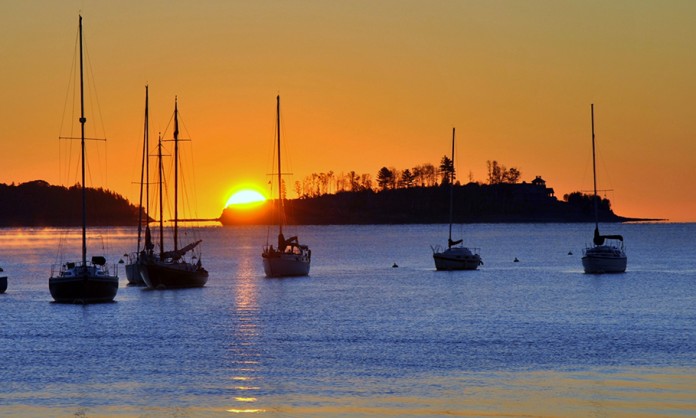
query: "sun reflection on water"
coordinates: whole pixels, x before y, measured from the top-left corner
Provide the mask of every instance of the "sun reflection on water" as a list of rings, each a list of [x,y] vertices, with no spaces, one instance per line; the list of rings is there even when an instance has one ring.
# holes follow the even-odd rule
[[[237,397],[234,399],[240,402],[256,402],[257,400],[257,398],[253,397]]]
[[[234,365],[233,374],[230,379],[236,382],[245,383],[233,385],[232,390],[237,393],[233,397],[234,401],[245,405],[228,409],[227,412],[238,414],[249,414],[266,412],[261,408],[249,408],[248,404],[256,404],[259,400],[256,394],[262,390],[258,382],[261,354],[257,348],[258,332],[258,302],[254,260],[249,257],[239,259],[239,264],[236,273],[236,283],[234,295],[234,310],[231,314],[234,322],[233,330],[234,338],[234,344],[230,346],[230,353]]]
[[[238,414],[247,414],[262,413],[266,412],[265,410],[261,409],[228,409],[227,412]]]

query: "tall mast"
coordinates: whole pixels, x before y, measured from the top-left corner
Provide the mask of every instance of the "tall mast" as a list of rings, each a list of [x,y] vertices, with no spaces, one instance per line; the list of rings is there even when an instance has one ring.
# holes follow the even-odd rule
[[[158,140],[158,173],[159,195],[159,230],[160,252],[160,259],[164,253],[163,214],[163,175],[162,152],[162,141],[160,136]]]
[[[82,195],[82,265],[86,267],[87,254],[86,243],[86,198],[85,175],[85,127],[86,119],[84,115],[84,102],[83,69],[83,57],[82,34],[82,18],[80,14],[79,19],[79,35],[80,71],[80,95],[81,115],[79,120],[81,125],[81,143],[82,177],[81,181]]]
[[[174,127],[174,144],[175,150],[174,157],[174,173],[175,171],[174,180],[174,236],[173,234],[174,242],[174,251],[178,251],[178,169],[179,165],[178,146],[178,137],[179,133],[178,122],[178,110],[177,99],[175,95]]]
[[[595,217],[595,235],[598,235],[598,211],[597,192],[596,169],[595,146],[594,118],[593,105],[591,103],[591,115],[592,137],[592,150],[593,172],[593,197]]]
[[[452,167],[452,171],[450,171],[450,190],[449,225],[449,233],[448,246],[451,247],[452,237],[452,231],[453,209],[453,189],[454,171],[453,173],[454,167],[454,158],[455,136],[455,129],[453,126],[452,137],[452,157],[451,161]]]
[[[145,142],[144,146],[145,150],[145,177],[146,185],[145,189],[146,210],[146,216],[148,217],[146,221],[146,230],[149,234],[149,216],[150,212],[149,199],[149,187],[150,183],[149,170],[149,157],[150,159],[149,150],[149,109],[148,100],[149,88],[150,87],[146,86],[146,114],[145,137]]]
[[[284,219],[284,207],[282,198],[281,167],[281,141],[280,134],[281,136],[280,117],[280,97],[278,94],[277,99],[277,140],[278,168],[277,166],[278,174],[278,187],[279,217],[279,234],[282,234],[282,231]]]
[[[145,170],[145,166],[147,158],[148,138],[148,87],[146,84],[145,111],[144,134],[142,157],[141,164],[139,206],[139,215],[138,230],[137,253],[140,253],[140,248],[142,232],[143,204],[143,193]]]

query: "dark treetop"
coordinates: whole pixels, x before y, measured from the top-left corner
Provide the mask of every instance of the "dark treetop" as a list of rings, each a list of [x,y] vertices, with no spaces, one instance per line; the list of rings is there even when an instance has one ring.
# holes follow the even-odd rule
[[[17,185],[0,184],[0,226],[81,226],[81,190],[79,185],[68,187],[51,185],[41,179]],[[104,189],[87,188],[87,204],[90,209],[87,214],[87,225],[100,226],[137,225],[138,219],[138,208],[130,203],[120,195]]]

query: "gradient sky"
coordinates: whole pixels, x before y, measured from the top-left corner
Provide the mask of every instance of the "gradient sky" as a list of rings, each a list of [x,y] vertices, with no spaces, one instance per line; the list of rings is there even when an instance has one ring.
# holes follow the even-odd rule
[[[41,179],[54,183],[75,183],[61,178],[63,148],[58,141],[73,60],[79,12],[83,14],[85,38],[108,144],[93,145],[105,155],[108,171],[103,185],[137,202],[145,84],[150,85],[150,122],[152,139],[167,126],[177,94],[192,156],[197,217],[218,217],[232,190],[248,183],[264,188],[272,168],[275,95],[281,94],[284,141],[293,182],[315,171],[375,173],[384,165],[403,169],[427,162],[435,164],[448,152],[452,126],[458,128],[457,168],[463,180],[470,171],[476,181],[485,181],[487,159],[521,169],[523,181],[541,175],[561,199],[564,193],[592,189],[590,103],[595,104],[599,189],[607,189],[615,211],[623,216],[665,218],[674,221],[696,221],[696,197],[692,187],[696,174],[696,122],[694,100],[696,96],[696,1],[589,0],[547,1],[238,1],[230,0],[174,1],[170,0],[94,1],[17,0],[0,2],[0,98],[0,154],[4,156],[0,182],[7,183]],[[87,113],[88,124],[100,123],[98,115]]]

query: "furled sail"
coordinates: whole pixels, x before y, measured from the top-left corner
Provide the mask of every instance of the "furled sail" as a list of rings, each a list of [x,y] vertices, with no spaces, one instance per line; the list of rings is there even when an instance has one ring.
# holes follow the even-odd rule
[[[611,239],[618,240],[623,242],[623,236],[621,235],[600,235],[598,228],[595,228],[593,241],[595,245],[603,245],[606,238],[607,239]]]
[[[199,240],[187,245],[180,249],[175,251],[169,251],[161,253],[161,259],[165,259],[169,258],[175,260],[177,260],[184,256],[187,252],[192,250],[203,241]]]

